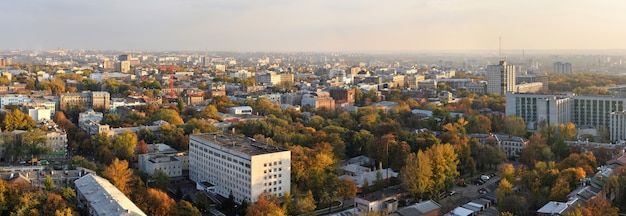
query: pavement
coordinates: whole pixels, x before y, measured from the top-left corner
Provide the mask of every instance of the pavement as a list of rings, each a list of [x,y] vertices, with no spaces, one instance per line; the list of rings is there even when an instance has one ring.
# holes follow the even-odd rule
[[[502,178],[498,176],[494,176],[496,177],[491,178],[482,185],[476,185],[472,183],[468,183],[468,186],[466,187],[455,186],[453,190],[457,193],[451,196],[448,196],[440,200],[439,202],[441,205],[441,212],[446,213],[455,208],[473,200],[481,198],[484,196],[477,191],[482,188],[487,188],[488,186],[495,185]]]

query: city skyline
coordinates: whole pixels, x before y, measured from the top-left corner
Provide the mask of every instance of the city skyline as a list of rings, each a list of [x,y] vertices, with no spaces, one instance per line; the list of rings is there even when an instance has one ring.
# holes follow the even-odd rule
[[[6,33],[0,36],[0,50],[13,49],[57,49],[146,50],[267,51],[271,52],[292,51],[343,51],[370,52],[375,51],[396,52],[462,50],[497,50],[499,45],[498,38],[502,38],[502,50],[521,49],[531,50],[560,49],[566,50],[603,49],[612,50],[626,48],[618,42],[626,36],[626,31],[618,28],[626,23],[626,19],[617,19],[626,3],[618,1],[588,2],[583,1],[507,2],[488,0],[471,2],[459,1],[401,1],[387,2],[371,0],[363,1],[350,0],[342,1],[288,1],[282,0],[258,1],[130,1],[91,1],[87,2],[66,0],[52,1],[35,0],[26,2],[18,1],[2,1],[6,7],[0,8],[0,19]]]

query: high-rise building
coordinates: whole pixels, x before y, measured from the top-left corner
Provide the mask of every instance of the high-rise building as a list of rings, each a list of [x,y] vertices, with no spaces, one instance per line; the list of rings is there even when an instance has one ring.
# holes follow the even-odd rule
[[[500,61],[499,65],[491,65],[487,66],[487,76],[488,78],[487,93],[492,93],[502,95],[506,95],[506,92],[511,91],[515,91],[516,79],[515,70],[515,66],[509,64],[505,61]]]
[[[555,62],[553,65],[554,69],[554,73],[559,74],[568,73],[572,73],[572,66],[570,63],[564,62]]]
[[[130,61],[120,61],[115,64],[115,71],[118,71],[124,73],[130,72],[130,65],[131,67]]]
[[[282,148],[262,143],[250,138],[244,138],[230,134],[215,133],[211,134],[190,134],[189,155],[189,178],[202,188],[226,197],[232,194],[237,202],[245,201],[249,203],[255,203],[259,195],[265,192],[281,197],[290,190],[291,164],[291,152]]]

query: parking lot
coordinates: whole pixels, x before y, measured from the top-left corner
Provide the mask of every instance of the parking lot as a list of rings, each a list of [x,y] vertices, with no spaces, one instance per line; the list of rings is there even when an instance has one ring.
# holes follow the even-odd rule
[[[495,188],[495,184],[500,180],[499,176],[492,177],[483,184],[479,185],[471,181],[467,183],[467,187],[455,186],[453,190],[455,193],[449,197],[449,195],[439,201],[442,206],[441,212],[445,213],[472,200],[480,198],[484,196],[478,191],[482,189],[486,192],[490,192],[488,188]]]

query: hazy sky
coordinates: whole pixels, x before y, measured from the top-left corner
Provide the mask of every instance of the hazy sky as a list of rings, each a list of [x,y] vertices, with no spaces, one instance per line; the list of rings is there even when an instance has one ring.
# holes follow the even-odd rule
[[[498,37],[502,37],[502,49],[626,49],[626,1],[620,0],[585,1],[579,0],[406,0],[28,0],[0,0],[0,50],[13,49],[45,49],[66,48],[135,50],[139,49],[160,50],[258,51],[417,51],[440,50],[498,50]]]

